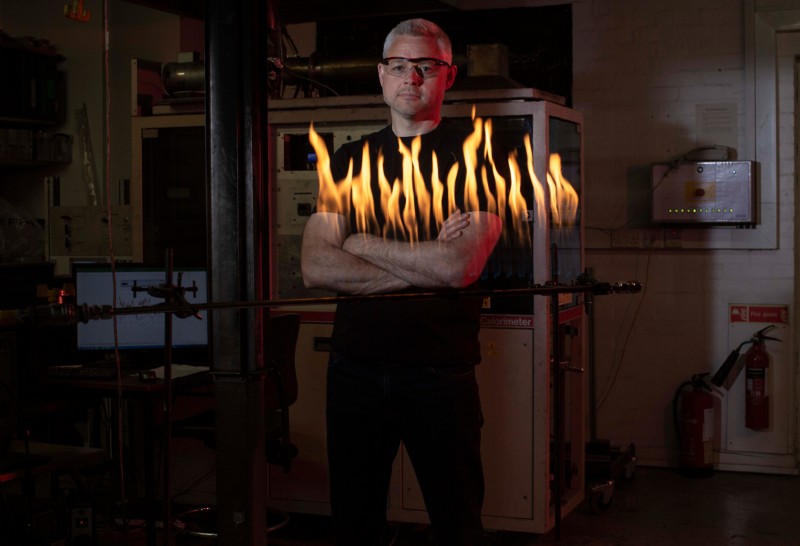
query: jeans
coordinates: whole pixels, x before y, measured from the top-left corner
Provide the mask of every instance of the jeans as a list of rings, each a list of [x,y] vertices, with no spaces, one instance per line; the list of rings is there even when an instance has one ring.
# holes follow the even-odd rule
[[[414,468],[431,522],[431,529],[439,546],[478,546],[483,533],[480,516],[484,493],[484,483],[480,451],[480,430],[482,423],[479,395],[473,367],[457,368],[404,367],[354,361],[332,353],[328,369],[327,400],[328,454],[333,522],[337,546],[379,546],[385,529],[387,500],[393,461],[402,440]]]

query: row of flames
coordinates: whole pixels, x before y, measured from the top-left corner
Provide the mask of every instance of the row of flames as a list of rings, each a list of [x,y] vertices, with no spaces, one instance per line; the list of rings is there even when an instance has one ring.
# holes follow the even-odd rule
[[[409,148],[399,141],[402,158],[402,179],[388,180],[384,172],[382,154],[377,157],[377,173],[380,192],[378,204],[386,221],[383,227],[383,237],[388,233],[402,234],[409,243],[429,239],[456,208],[455,189],[459,166],[455,163],[447,173],[440,173],[436,153],[432,156],[431,190],[426,186],[419,162],[421,139],[416,137]],[[479,183],[488,201],[486,211],[499,215],[503,226],[510,226],[523,241],[529,241],[529,205],[522,194],[523,172],[515,149],[508,156],[508,179],[500,174],[492,153],[492,121],[476,117],[473,109],[473,131],[463,142],[464,165],[466,179],[464,201],[466,210],[479,210]],[[315,131],[312,122],[308,138],[316,153],[319,184],[317,212],[335,211],[348,216],[352,205],[355,215],[358,231],[375,233],[378,224],[375,212],[376,198],[371,190],[372,186],[369,151],[365,141],[360,173],[355,176],[352,161],[344,179],[335,181],[330,168],[330,158],[325,142]],[[530,135],[524,134],[525,157],[523,163],[532,187],[538,218],[544,218],[548,203],[553,226],[566,227],[573,225],[578,212],[578,194],[563,174],[560,154],[551,154],[546,179],[548,193],[534,172],[533,152]],[[485,162],[481,170],[477,168],[479,150],[483,150]],[[422,218],[422,234],[417,219]],[[429,225],[431,217],[435,220],[436,226]],[[445,187],[448,195],[445,203]]]

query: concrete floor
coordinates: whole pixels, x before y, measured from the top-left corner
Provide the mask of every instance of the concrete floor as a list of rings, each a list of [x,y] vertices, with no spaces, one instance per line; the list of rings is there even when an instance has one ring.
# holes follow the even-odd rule
[[[551,544],[568,546],[800,546],[800,477],[720,472],[707,479],[689,479],[671,469],[638,467],[632,481],[617,485],[610,508],[599,516],[584,506],[567,515],[561,525],[559,538],[554,531],[540,536],[506,532],[486,531],[485,546],[521,546]],[[328,519],[295,514],[285,528],[268,535],[268,546],[328,546],[332,545]],[[394,538],[393,546],[433,546],[427,528],[421,525],[400,524],[392,527]],[[201,540],[176,533],[174,544],[189,546],[214,545],[214,540]],[[143,544],[141,533],[130,533],[127,542],[98,537],[100,545]]]
[[[633,481],[617,488],[610,509],[602,515],[591,514],[586,510],[579,510],[569,515],[562,524],[560,545],[569,546],[690,546],[694,545],[779,546],[800,545],[800,522],[796,508],[800,500],[800,477],[720,472],[708,479],[691,479],[683,477],[675,470],[647,468],[638,468]],[[511,542],[507,544],[540,544],[557,542],[552,535],[527,541]]]

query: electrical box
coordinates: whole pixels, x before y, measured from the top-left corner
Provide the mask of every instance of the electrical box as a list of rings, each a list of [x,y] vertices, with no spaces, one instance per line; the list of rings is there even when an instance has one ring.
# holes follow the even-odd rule
[[[653,164],[652,169],[652,199],[651,220],[655,223],[686,224],[724,224],[743,225],[756,223],[756,175],[755,161],[702,161],[700,162],[684,162],[677,165],[667,164]]]

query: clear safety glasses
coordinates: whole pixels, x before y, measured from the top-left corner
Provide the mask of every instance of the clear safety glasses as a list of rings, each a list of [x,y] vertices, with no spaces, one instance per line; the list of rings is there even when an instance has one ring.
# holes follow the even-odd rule
[[[438,76],[442,67],[449,67],[452,65],[440,59],[430,58],[415,58],[411,59],[399,57],[387,57],[380,62],[386,67],[386,74],[400,78],[406,78],[413,69],[418,76],[424,79],[429,79]]]

